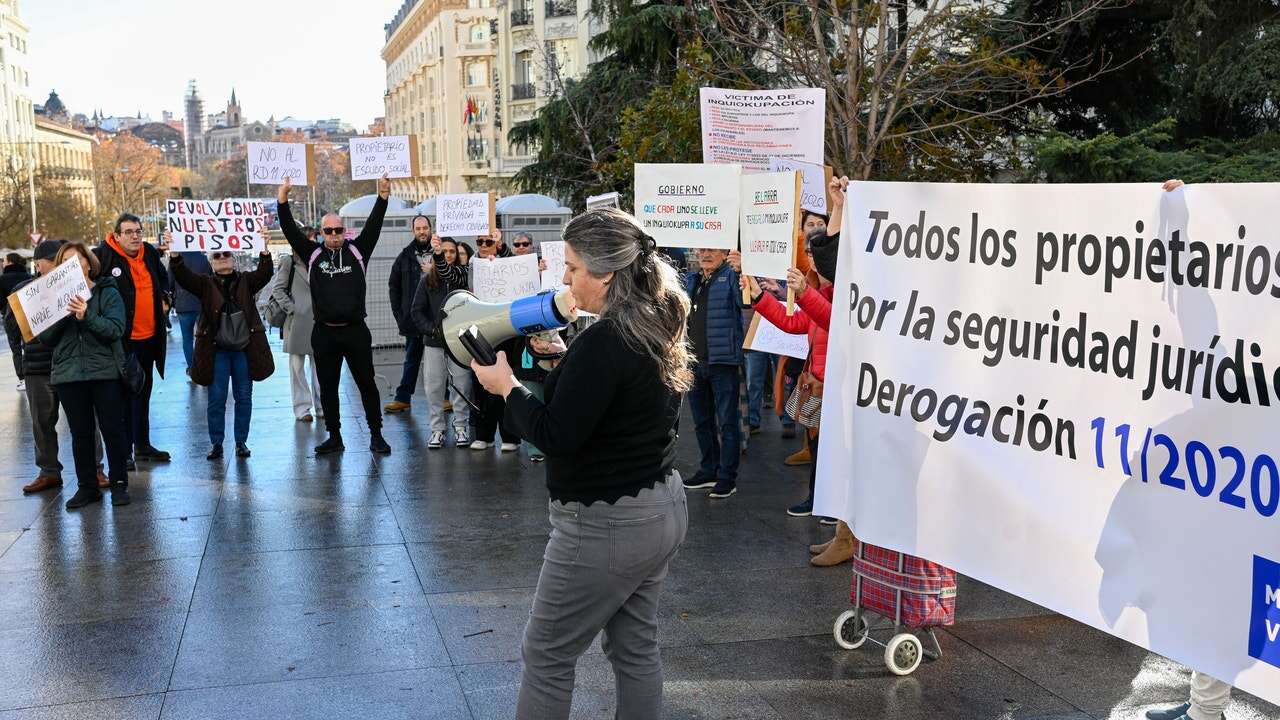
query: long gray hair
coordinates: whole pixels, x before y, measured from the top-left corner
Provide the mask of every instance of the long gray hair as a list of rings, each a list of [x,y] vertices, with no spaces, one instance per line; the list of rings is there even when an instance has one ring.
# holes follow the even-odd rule
[[[612,279],[608,282],[602,316],[615,322],[628,347],[652,359],[658,367],[663,383],[676,392],[686,392],[692,385],[692,357],[687,342],[687,320],[690,310],[690,301],[677,272],[664,257],[658,254],[653,239],[646,234],[631,215],[614,208],[597,208],[576,217],[565,227],[563,238],[583,262],[587,271],[595,277],[603,277],[612,272]]]

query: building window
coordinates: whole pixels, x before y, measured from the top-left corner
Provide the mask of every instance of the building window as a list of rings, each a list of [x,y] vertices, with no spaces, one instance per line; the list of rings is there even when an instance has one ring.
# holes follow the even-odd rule
[[[468,63],[466,69],[466,82],[469,87],[474,87],[486,85],[487,75],[487,65],[482,61]]]
[[[477,23],[472,25],[470,31],[470,41],[474,43],[483,43],[487,41],[488,37],[488,31],[487,26],[483,23]]]

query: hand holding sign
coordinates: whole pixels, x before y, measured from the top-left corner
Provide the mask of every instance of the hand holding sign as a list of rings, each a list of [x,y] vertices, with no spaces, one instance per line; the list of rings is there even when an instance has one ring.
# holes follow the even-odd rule
[[[787,274],[788,290],[792,292],[797,296],[801,295],[808,287],[806,275],[796,268],[790,268]]]
[[[68,302],[67,307],[76,320],[84,320],[87,309],[87,302],[81,296],[76,295],[71,297]]]
[[[286,177],[278,189],[277,198],[279,204],[286,204],[289,200],[289,193],[292,187],[292,182],[290,178]]]
[[[382,177],[378,180],[377,193],[381,199],[385,200],[389,199],[391,188],[388,174],[384,173]]]

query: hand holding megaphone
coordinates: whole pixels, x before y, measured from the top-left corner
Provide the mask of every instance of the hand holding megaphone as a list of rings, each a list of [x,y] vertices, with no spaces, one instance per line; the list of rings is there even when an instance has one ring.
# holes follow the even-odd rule
[[[515,378],[504,351],[498,351],[493,364],[485,365],[475,360],[471,362],[471,367],[481,385],[490,393],[505,398],[518,383]]]

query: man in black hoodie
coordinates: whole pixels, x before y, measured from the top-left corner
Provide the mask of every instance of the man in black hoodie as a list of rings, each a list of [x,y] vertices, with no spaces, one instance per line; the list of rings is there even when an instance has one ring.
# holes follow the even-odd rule
[[[433,230],[430,218],[419,214],[412,221],[413,239],[398,255],[391,269],[388,284],[391,309],[401,335],[406,338],[404,363],[401,381],[395,392],[395,398],[383,408],[388,413],[398,413],[409,409],[419,376],[424,353],[424,344],[422,334],[413,321],[412,312],[415,294],[424,275],[433,263]]]
[[[366,265],[378,242],[390,194],[390,181],[385,175],[378,183],[378,197],[362,231],[353,241],[345,240],[342,218],[332,212],[322,219],[322,245],[311,242],[294,221],[287,201],[292,182],[288,178],[278,191],[278,212],[281,229],[294,252],[306,262],[315,318],[312,341],[328,439],[314,449],[318,455],[345,450],[340,430],[339,383],[342,363],[345,359],[358,388],[371,434],[370,450],[385,455],[392,450],[383,437],[378,388],[374,376],[371,335],[366,323]]]

